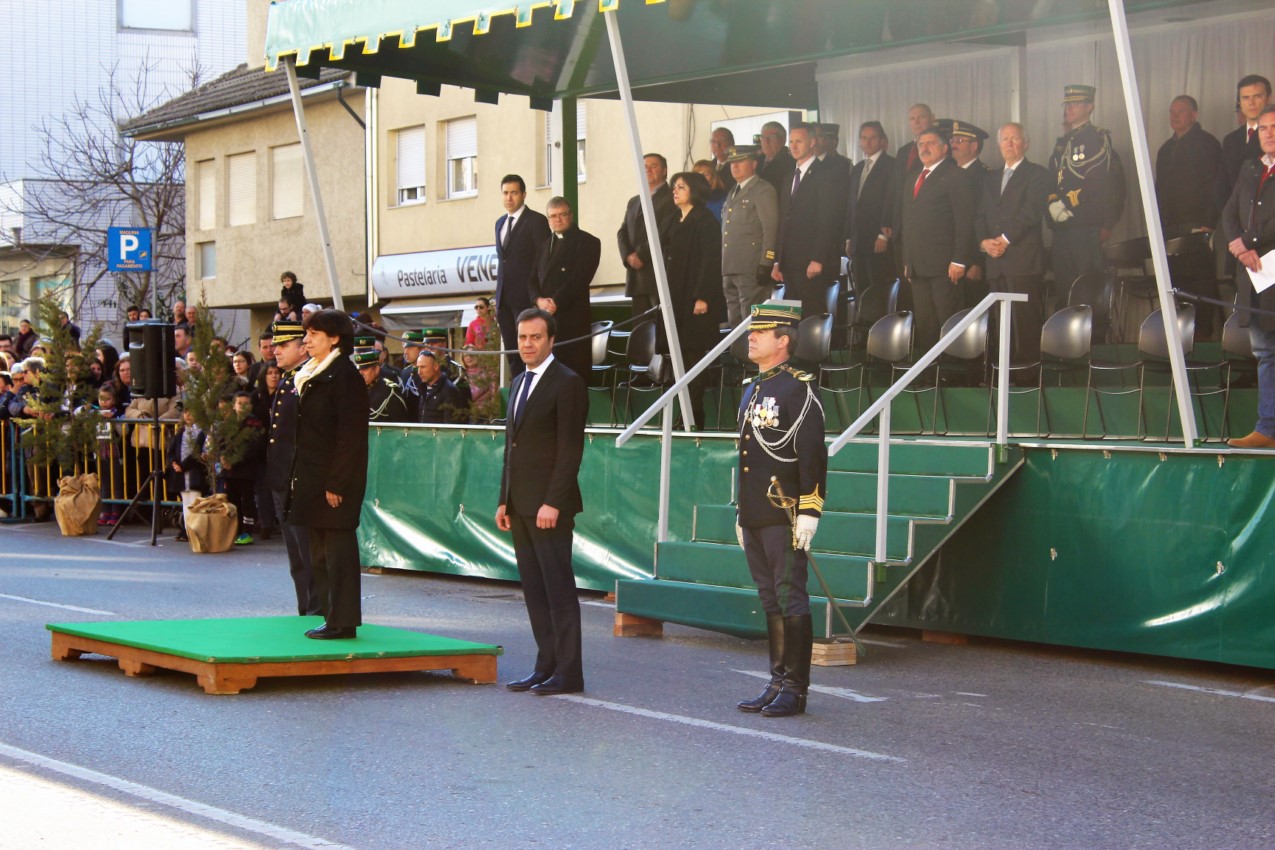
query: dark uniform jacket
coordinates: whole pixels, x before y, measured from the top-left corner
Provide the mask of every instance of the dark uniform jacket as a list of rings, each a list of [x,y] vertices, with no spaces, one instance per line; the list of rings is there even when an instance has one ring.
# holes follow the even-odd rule
[[[422,387],[416,422],[424,424],[463,423],[468,419],[467,406],[463,395],[446,375],[440,373],[439,377],[431,384]]]
[[[1003,257],[985,256],[988,278],[1043,275],[1045,271],[1045,253],[1041,226],[1051,188],[1050,173],[1042,166],[1024,159],[1017,165],[1003,193],[1000,186],[1004,171],[990,173],[985,181],[976,224],[976,238],[978,242],[1004,235],[1010,244]]]
[[[287,516],[289,522],[310,527],[338,529],[357,529],[366,485],[368,458],[368,426],[365,383],[349,357],[343,355],[335,358],[325,370],[310,378],[299,393],[296,428],[296,444],[291,467],[291,487]],[[326,500],[328,490],[343,497],[340,505],[333,509]]]
[[[833,203],[832,211],[834,232],[840,243],[846,226],[847,205],[846,201],[850,192],[850,177],[853,167],[852,161],[832,150],[820,160],[820,178],[830,183]],[[833,270],[832,276],[837,276],[839,266]]]
[[[1059,230],[1092,227],[1112,229],[1123,212],[1126,193],[1125,179],[1121,163],[1112,146],[1109,133],[1087,122],[1058,138],[1049,166],[1055,182],[1049,201],[1060,200],[1074,216],[1061,224],[1048,217],[1049,227]]]
[[[628,202],[624,218],[617,235],[619,253],[625,269],[625,295],[630,296],[641,294],[657,296],[654,268],[639,196],[634,195]],[[666,182],[651,197],[656,219],[657,229],[662,229],[667,221],[679,214],[673,203],[671,189]],[[644,266],[641,270],[635,270],[624,261],[632,253],[637,253]]]
[[[405,423],[413,420],[409,411],[398,384],[382,376],[378,376],[368,388],[369,422],[384,423]]]
[[[266,479],[269,489],[274,492],[287,492],[290,484],[292,462],[295,446],[297,399],[295,387],[293,382],[296,372],[295,368],[281,377],[278,388],[271,401],[266,452]]]
[[[1275,178],[1268,179],[1260,189],[1261,179],[1266,167],[1259,159],[1250,159],[1243,164],[1234,189],[1222,213],[1222,222],[1226,243],[1242,237],[1246,247],[1256,250],[1260,257],[1275,247]],[[1275,311],[1275,286],[1260,293],[1255,292],[1249,280],[1248,268],[1236,262],[1237,304],[1239,308],[1254,306],[1264,310]],[[1240,323],[1246,327],[1255,317],[1263,330],[1275,332],[1275,316],[1253,316],[1242,309]]]
[[[1155,176],[1155,186],[1162,228],[1169,237],[1189,234],[1195,228],[1216,226],[1220,207],[1216,201],[1214,191],[1221,158],[1221,143],[1197,123],[1181,137],[1174,135],[1162,145],[1157,154]]]
[[[821,515],[826,492],[827,460],[823,413],[814,376],[794,369],[785,363],[763,372],[745,387],[739,415],[740,450],[737,507],[740,527],[755,527],[790,524],[788,513],[770,502],[766,494],[774,476],[786,497],[797,499],[797,514],[817,517]]]

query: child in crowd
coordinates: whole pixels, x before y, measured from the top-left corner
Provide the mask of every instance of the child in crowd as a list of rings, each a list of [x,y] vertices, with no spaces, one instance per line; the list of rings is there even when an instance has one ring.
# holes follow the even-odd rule
[[[299,316],[306,301],[303,285],[298,282],[296,274],[290,271],[284,271],[281,275],[280,280],[282,285],[280,295],[280,309],[283,313],[283,302],[287,302],[290,308],[289,312],[294,311]]]
[[[204,495],[207,490],[206,475],[203,461],[204,433],[196,424],[192,412],[182,410],[181,418],[182,425],[174,432],[167,445],[165,456],[170,460],[167,471],[169,494],[178,494],[184,491],[194,491]],[[183,512],[177,540],[182,541],[188,540],[185,529]]]
[[[218,483],[236,509],[239,517],[239,533],[234,541],[235,545],[247,545],[255,543],[253,533],[256,529],[257,515],[255,492],[255,481],[264,456],[266,442],[264,425],[252,412],[252,396],[247,390],[234,393],[232,404],[241,428],[249,430],[244,443],[230,458],[224,452],[221,456]]]
[[[98,390],[97,411],[102,420],[97,423],[97,464],[101,497],[104,501],[98,520],[98,526],[111,526],[116,524],[120,517],[120,504],[108,503],[105,500],[120,500],[124,496],[121,433],[111,420],[122,418],[123,410],[112,383],[105,383]]]

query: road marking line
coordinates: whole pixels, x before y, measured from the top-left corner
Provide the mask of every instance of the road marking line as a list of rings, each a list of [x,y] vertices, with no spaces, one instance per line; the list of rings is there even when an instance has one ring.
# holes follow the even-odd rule
[[[1233,697],[1257,701],[1275,703],[1275,697],[1243,692],[1212,688],[1158,680],[1145,680],[1146,684],[1182,689],[1220,696]]]
[[[154,788],[0,743],[0,755],[67,776],[107,787],[146,801],[163,805],[242,830],[300,847],[318,850],[353,850],[353,848],[213,806],[164,792]]]
[[[849,689],[816,685],[810,685],[808,690],[842,698],[861,703],[872,703],[885,701],[888,698],[868,696]],[[752,671],[732,670],[734,672],[761,679],[770,679],[769,674]]]
[[[906,759],[879,753],[735,726],[689,717],[651,710],[575,695],[558,695],[559,699],[651,719],[662,720],[700,728],[709,729],[827,752],[853,756],[878,761],[905,763]]]
[[[102,562],[138,564],[137,558],[106,556],[86,556],[47,554],[23,553],[11,553],[13,557],[19,557],[24,560],[62,560],[78,562]]]
[[[956,695],[974,697],[986,698],[988,695],[986,694],[970,692],[959,692],[955,692]]]
[[[0,598],[23,602],[31,604],[56,608],[83,613],[110,616],[118,616],[115,612],[44,601],[20,596],[0,593]]]

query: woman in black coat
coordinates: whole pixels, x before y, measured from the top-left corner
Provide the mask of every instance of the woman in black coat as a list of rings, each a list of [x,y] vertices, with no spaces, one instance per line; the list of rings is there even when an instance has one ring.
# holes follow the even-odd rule
[[[665,253],[671,302],[684,365],[688,369],[721,340],[720,327],[727,317],[721,270],[721,224],[706,205],[710,192],[709,184],[702,175],[694,172],[681,172],[672,178],[673,201],[680,214],[668,219],[662,241]],[[707,382],[706,373],[702,373],[689,386],[695,425],[702,430],[705,424],[703,398]],[[669,350],[661,329],[659,350]]]
[[[287,522],[308,527],[312,565],[318,597],[325,602],[325,625],[305,632],[308,637],[316,639],[353,639],[361,622],[360,587],[360,560],[356,534],[366,484],[368,443],[367,395],[363,380],[349,357],[353,350],[353,323],[344,312],[325,308],[305,320],[305,344],[311,359],[298,371],[294,381],[299,398]]]

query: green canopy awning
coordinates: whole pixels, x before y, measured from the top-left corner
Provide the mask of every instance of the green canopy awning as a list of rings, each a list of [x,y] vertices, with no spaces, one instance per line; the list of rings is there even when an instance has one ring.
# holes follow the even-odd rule
[[[1107,0],[1001,0],[994,4],[972,0],[602,0],[556,0],[516,4],[470,0],[275,0],[270,9],[266,46],[267,62],[273,68],[283,57],[294,56],[299,67],[332,67],[358,71],[360,83],[374,86],[383,75],[414,80],[423,93],[435,93],[442,84],[474,88],[481,97],[509,93],[530,96],[541,106],[558,97],[613,96],[618,87],[601,14],[617,13],[624,34],[629,74],[637,99],[814,108],[817,103],[814,68],[819,59],[937,41],[1001,42],[1028,29],[1107,17]],[[1185,4],[1189,0],[1126,0],[1127,13]]]

